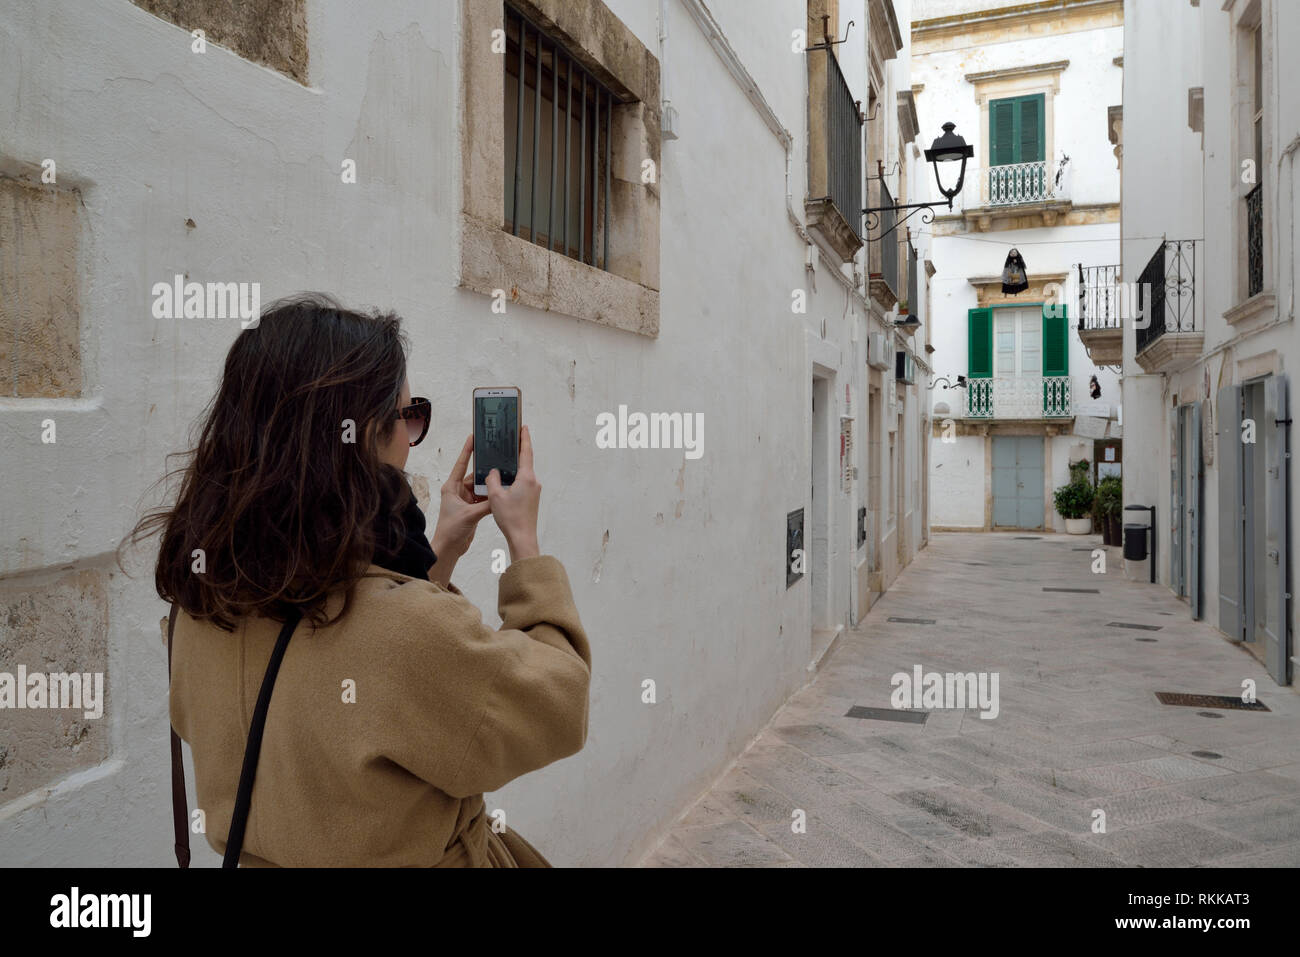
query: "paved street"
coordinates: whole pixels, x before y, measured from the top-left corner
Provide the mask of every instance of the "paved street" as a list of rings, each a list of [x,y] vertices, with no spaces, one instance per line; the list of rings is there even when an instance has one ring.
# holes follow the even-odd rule
[[[1253,656],[1189,617],[1187,607],[1162,587],[1123,580],[1120,549],[1109,549],[1107,575],[1090,573],[1098,536],[984,534],[937,534],[860,625],[845,638],[813,682],[790,700],[734,766],[679,821],[644,866],[1300,866],[1300,694],[1276,686]],[[974,710],[932,710],[923,724],[845,716],[855,706],[892,710],[891,676],[919,665],[927,672],[998,672],[1001,711],[990,721]],[[1248,677],[1269,713],[1164,705],[1156,691],[1239,696]],[[806,833],[791,829],[795,809],[806,811]],[[890,618],[932,619],[934,624],[891,622]],[[1105,833],[1093,833],[1099,811],[1104,813]],[[1054,592],[1048,588],[1096,589],[1098,593]],[[1108,626],[1110,622],[1153,626],[1155,630]]]

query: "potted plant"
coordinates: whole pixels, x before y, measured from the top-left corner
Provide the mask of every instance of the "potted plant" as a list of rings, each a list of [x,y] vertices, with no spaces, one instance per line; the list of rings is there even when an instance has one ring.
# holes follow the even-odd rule
[[[1090,464],[1086,459],[1070,466],[1071,480],[1067,485],[1057,488],[1054,494],[1054,502],[1056,510],[1065,520],[1067,534],[1089,534],[1092,529],[1091,513],[1094,500],[1094,490],[1087,477]]]
[[[905,315],[909,314],[908,301],[905,299],[900,299],[898,303],[898,315]]]
[[[1122,545],[1121,521],[1122,505],[1122,479],[1116,475],[1108,475],[1099,480],[1094,498],[1094,514],[1102,528],[1104,545]]]

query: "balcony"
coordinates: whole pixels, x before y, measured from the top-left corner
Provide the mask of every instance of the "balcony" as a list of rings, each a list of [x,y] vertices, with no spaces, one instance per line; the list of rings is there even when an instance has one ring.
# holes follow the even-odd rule
[[[961,201],[967,228],[986,232],[996,221],[1013,220],[1004,228],[1031,228],[1035,226],[1054,226],[1060,217],[1073,208],[1070,196],[1070,165],[1067,159],[1058,164],[1043,161],[996,166],[968,171]]]
[[[1078,332],[1092,362],[1099,366],[1121,366],[1123,337],[1121,318],[1121,304],[1120,265],[1085,267],[1078,265]]]
[[[1138,305],[1136,320],[1136,361],[1148,373],[1177,371],[1195,362],[1202,353],[1204,342],[1204,323],[1198,312],[1195,294],[1196,240],[1172,240],[1161,243],[1139,277],[1137,293]]]
[[[1069,376],[997,376],[990,378],[968,379],[966,418],[986,420],[993,419],[1034,420],[1071,418],[1074,412]]]
[[[862,245],[862,116],[859,103],[854,100],[831,46],[808,50],[809,90],[809,198],[804,205],[808,229],[817,234],[845,262],[851,262]]]
[[[1253,188],[1245,197],[1247,226],[1248,274],[1248,297],[1252,297],[1263,291],[1263,234],[1262,183]]]
[[[900,281],[899,262],[899,235],[895,228],[897,214],[890,209],[896,202],[882,178],[878,183],[879,206],[885,207],[879,214],[879,224],[884,239],[872,244],[874,248],[868,256],[872,271],[869,276],[869,291],[872,298],[885,310],[892,309],[901,299],[900,293],[905,294]]]

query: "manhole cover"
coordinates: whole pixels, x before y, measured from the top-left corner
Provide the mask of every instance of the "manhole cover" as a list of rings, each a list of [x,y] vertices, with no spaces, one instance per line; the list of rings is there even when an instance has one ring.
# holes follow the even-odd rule
[[[1107,623],[1107,627],[1112,627],[1136,630],[1153,631],[1162,630],[1162,626],[1155,626],[1133,623],[1112,621]]]
[[[1166,692],[1155,692],[1160,703],[1167,705],[1254,711],[1271,711],[1261,702],[1257,701],[1249,703],[1243,702],[1239,696],[1195,694]]]
[[[932,625],[936,623],[936,620],[919,618],[895,617],[889,617],[886,622],[925,625]]]
[[[1087,594],[1100,594],[1099,589],[1043,587],[1042,592],[1049,592],[1072,593]]]
[[[901,722],[919,724],[924,724],[929,712],[920,711],[853,706],[847,711],[846,716],[855,718]]]
[[[1203,750],[1198,750],[1190,752],[1191,756],[1207,759],[1220,759],[1222,755],[1215,752]]]

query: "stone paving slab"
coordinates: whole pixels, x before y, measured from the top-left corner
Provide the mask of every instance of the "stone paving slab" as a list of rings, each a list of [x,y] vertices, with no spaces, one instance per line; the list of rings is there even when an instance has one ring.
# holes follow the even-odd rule
[[[1186,606],[1163,587],[1124,579],[1118,549],[1108,549],[1108,573],[1092,575],[1090,551],[1100,540],[1045,534],[1026,541],[1009,534],[937,534],[856,629],[848,631],[815,680],[788,701],[745,753],[676,823],[643,865],[677,867],[952,867],[1300,866],[1300,694],[1274,684],[1256,660],[1206,624],[1190,621]],[[978,709],[934,709],[922,725],[847,717],[850,707],[891,708],[892,676],[922,672],[999,674],[999,714],[981,719]],[[1269,713],[1168,706],[1156,700],[1155,691],[1238,695],[1245,680],[1253,680]],[[1153,633],[1106,626],[1113,621],[1160,626]],[[889,617],[936,619],[934,627],[888,622]],[[1044,592],[1043,588],[1098,588],[1099,594]],[[1093,833],[1098,810],[1105,812],[1105,832]],[[797,809],[805,813],[805,831],[792,827]]]

